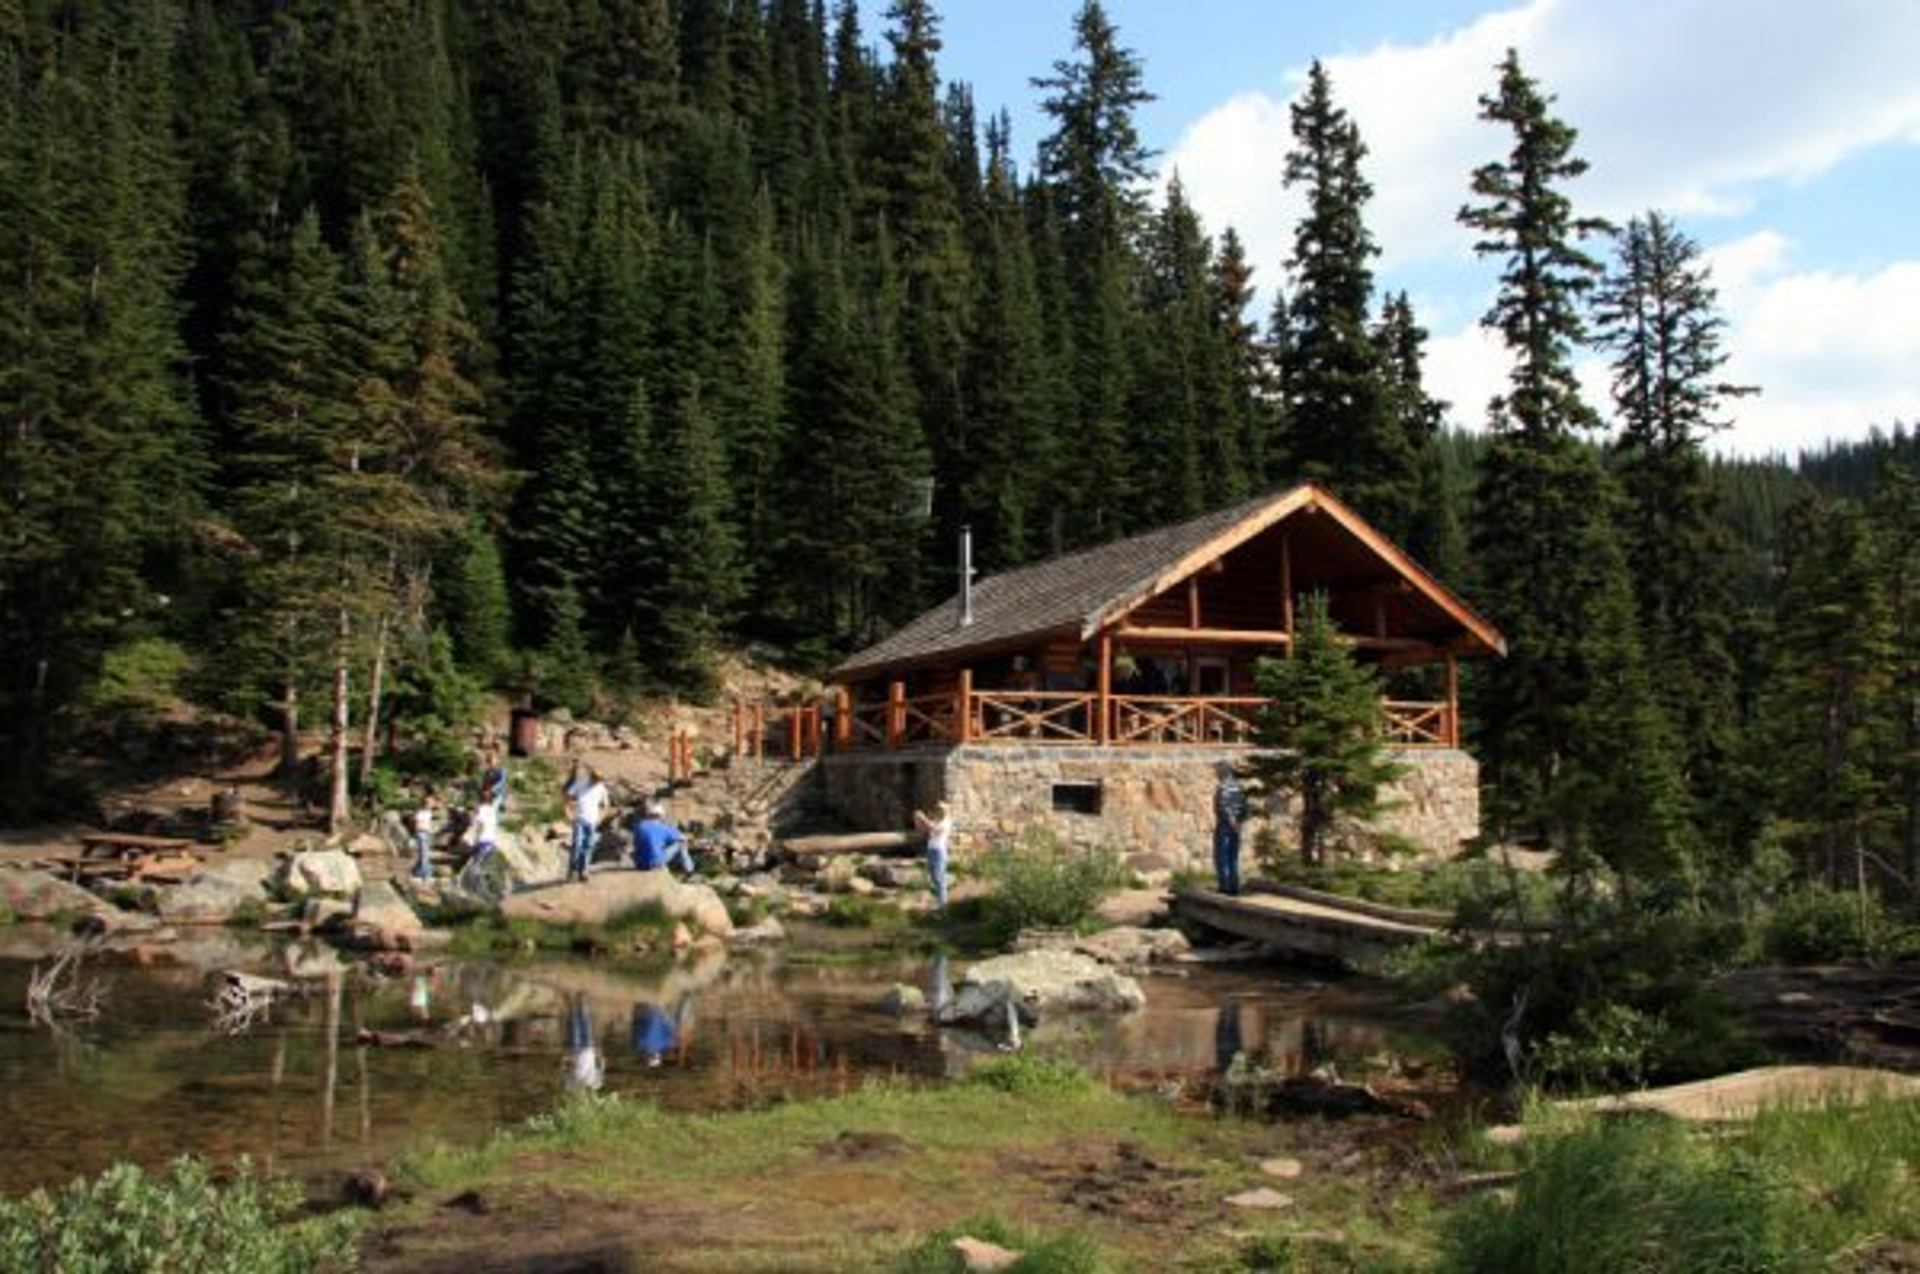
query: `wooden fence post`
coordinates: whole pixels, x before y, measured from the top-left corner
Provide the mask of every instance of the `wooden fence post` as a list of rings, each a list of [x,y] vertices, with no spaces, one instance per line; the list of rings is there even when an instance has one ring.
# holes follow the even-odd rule
[[[802,743],[802,708],[797,705],[788,710],[789,759],[793,762],[797,762],[801,759]]]
[[[971,668],[962,668],[959,674],[959,682],[956,694],[954,737],[956,743],[964,745],[972,740],[973,674]]]
[[[889,683],[886,734],[887,748],[892,749],[900,747],[905,733],[906,718],[904,682],[896,680]]]
[[[765,701],[756,700],[753,706],[752,721],[752,753],[756,761],[764,759],[765,725]]]
[[[1446,739],[1449,746],[1457,748],[1460,744],[1458,665],[1456,656],[1448,653],[1445,664],[1447,707]]]
[[[836,687],[835,737],[837,750],[846,750],[851,742],[853,725],[853,698],[850,689],[844,685]]]
[[[1111,738],[1112,692],[1112,633],[1102,631],[1098,646],[1097,691],[1094,742],[1099,745],[1106,745]]]

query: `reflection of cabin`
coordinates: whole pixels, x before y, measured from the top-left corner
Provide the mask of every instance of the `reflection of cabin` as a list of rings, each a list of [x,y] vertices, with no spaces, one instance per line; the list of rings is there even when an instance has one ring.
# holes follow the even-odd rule
[[[1504,653],[1504,640],[1486,621],[1329,492],[1309,483],[1160,530],[988,577],[835,668],[834,752],[848,761],[863,754],[987,756],[996,747],[1057,770],[1067,757],[1096,784],[1127,778],[1114,764],[1122,754],[1168,760],[1169,749],[1216,753],[1245,747],[1261,703],[1255,688],[1256,660],[1286,653],[1300,596],[1321,591],[1355,656],[1386,670],[1433,666],[1438,694],[1382,701],[1384,736],[1397,747],[1459,755],[1457,660]],[[1106,802],[1093,792],[1056,793],[1048,807],[1063,814],[1096,810]],[[912,799],[958,786],[914,779]]]

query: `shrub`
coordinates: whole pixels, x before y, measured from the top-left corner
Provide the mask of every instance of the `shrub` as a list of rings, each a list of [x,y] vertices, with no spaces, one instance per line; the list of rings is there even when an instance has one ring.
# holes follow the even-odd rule
[[[996,885],[990,908],[1005,925],[1014,930],[1035,926],[1078,926],[1090,920],[1101,900],[1125,884],[1126,874],[1116,851],[1104,847],[1081,851],[1065,847],[1051,833],[1039,828],[1029,828],[1017,845],[995,847],[982,859],[981,872]]]
[[[832,898],[821,918],[830,927],[849,929],[869,929],[897,927],[905,922],[905,914],[894,904],[867,896],[855,895],[839,895]]]
[[[1083,1069],[1071,1060],[1034,1053],[1019,1053],[1008,1056],[988,1058],[974,1066],[966,1081],[971,1084],[1021,1096],[1050,1096],[1084,1092],[1093,1086],[1093,1081]]]
[[[1775,905],[1762,924],[1761,943],[1766,958],[1779,963],[1832,963],[1862,960],[1872,953],[1875,937],[1888,931],[1877,900],[1869,894],[1864,913],[1859,895],[1809,887],[1790,892]]]
[[[99,1274],[127,1270],[201,1274],[265,1274],[354,1266],[353,1217],[344,1215],[324,1220],[297,1220],[303,1201],[299,1187],[288,1181],[255,1177],[244,1162],[236,1179],[217,1186],[204,1163],[182,1158],[161,1174],[150,1175],[132,1164],[116,1164],[91,1181],[76,1181],[55,1195],[41,1189],[19,1199],[0,1199],[0,1269],[56,1270],[66,1274]]]

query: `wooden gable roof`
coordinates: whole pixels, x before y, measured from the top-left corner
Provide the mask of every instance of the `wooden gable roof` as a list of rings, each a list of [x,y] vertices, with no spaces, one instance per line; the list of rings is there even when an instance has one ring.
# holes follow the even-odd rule
[[[1043,637],[1070,635],[1086,641],[1143,602],[1171,588],[1282,521],[1308,510],[1324,515],[1458,628],[1465,654],[1505,653],[1505,643],[1498,631],[1400,549],[1322,487],[1309,482],[1277,494],[1269,494],[1178,524],[982,578],[972,588],[973,623],[960,626],[957,594],[915,618],[896,632],[845,660],[830,675],[842,682],[884,671],[948,662],[959,655],[1013,649]]]

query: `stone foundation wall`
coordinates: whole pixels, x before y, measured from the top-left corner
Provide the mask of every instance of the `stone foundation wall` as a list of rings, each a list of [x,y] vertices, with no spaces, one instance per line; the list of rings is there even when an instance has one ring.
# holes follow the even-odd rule
[[[1113,846],[1128,854],[1151,853],[1192,868],[1210,868],[1211,806],[1218,762],[1244,760],[1244,748],[1150,748],[975,746],[902,753],[857,753],[826,757],[820,764],[823,800],[853,830],[909,828],[913,808],[927,808],[943,795],[953,803],[956,822],[955,850],[963,856],[1033,825],[1047,827],[1068,844]],[[1451,749],[1406,749],[1395,754],[1408,772],[1384,793],[1388,806],[1375,828],[1408,840],[1423,856],[1450,857],[1479,832],[1478,766],[1469,754]],[[1247,829],[1248,845],[1266,829],[1292,844],[1292,811],[1252,819]],[[1097,790],[1098,813],[1058,808],[1062,801],[1088,797]]]

